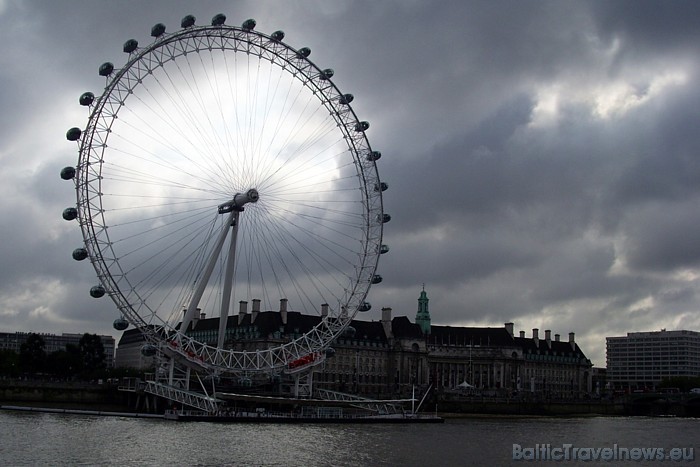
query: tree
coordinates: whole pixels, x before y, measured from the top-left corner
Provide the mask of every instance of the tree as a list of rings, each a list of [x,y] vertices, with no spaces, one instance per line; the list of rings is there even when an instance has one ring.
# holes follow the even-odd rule
[[[67,344],[65,350],[58,350],[48,355],[47,362],[47,371],[61,378],[71,378],[82,371],[82,361],[78,346],[71,344]]]
[[[693,388],[700,387],[700,377],[692,376],[678,376],[674,377],[663,378],[661,382],[658,386],[660,388],[678,388],[682,392],[689,392]]]
[[[98,335],[85,333],[81,338],[78,345],[82,366],[82,374],[86,377],[96,376],[106,368],[106,357],[103,344],[101,339]]]
[[[31,333],[20,347],[20,362],[23,371],[30,374],[36,374],[42,372],[44,368],[46,360],[45,343],[44,339],[39,334]]]
[[[19,355],[15,352],[11,350],[7,349],[2,349],[0,352],[0,375],[9,377],[13,378],[18,376],[20,373],[20,364]]]

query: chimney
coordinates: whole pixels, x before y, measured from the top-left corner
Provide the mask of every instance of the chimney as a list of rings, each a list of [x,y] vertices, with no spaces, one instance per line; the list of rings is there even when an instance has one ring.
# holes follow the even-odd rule
[[[253,299],[252,302],[252,307],[251,324],[254,323],[260,311],[260,299]]]
[[[388,307],[384,307],[382,310],[381,323],[383,327],[387,339],[393,339],[392,322],[392,308]]]
[[[539,341],[538,332],[538,328],[533,328],[532,331],[532,338],[534,342],[536,347],[539,347]]]
[[[280,300],[280,314],[282,322],[282,324],[286,325],[287,323],[287,304],[288,300],[285,298],[281,299]]]
[[[525,332],[526,331],[522,330],[518,333],[520,333],[520,337],[519,335],[520,338],[525,338]]]
[[[194,330],[198,323],[201,315],[201,308],[197,308],[196,310],[197,312],[193,318],[192,321],[192,329]]]
[[[508,323],[505,323],[505,329],[507,330],[511,337],[512,338],[514,334],[514,323],[510,322],[506,322]]]
[[[244,319],[247,312],[247,301],[240,301],[239,304],[239,309],[238,324],[240,325],[242,324]]]
[[[328,315],[329,304],[325,303],[321,305],[321,316],[322,318],[326,318]]]
[[[569,342],[571,345],[573,351],[577,350],[576,349],[575,338],[575,334],[574,332],[570,332],[569,335]]]
[[[555,341],[558,342],[560,341],[560,334],[555,334]]]
[[[545,338],[548,348],[552,349],[551,348],[551,330],[545,330]]]

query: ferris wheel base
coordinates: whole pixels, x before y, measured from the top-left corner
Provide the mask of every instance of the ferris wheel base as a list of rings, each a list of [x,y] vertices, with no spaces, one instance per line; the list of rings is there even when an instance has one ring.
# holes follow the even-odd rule
[[[412,399],[390,400],[374,400],[346,394],[337,393],[330,395],[322,391],[317,395],[321,398],[304,398],[278,397],[248,394],[220,393],[216,395],[224,401],[216,413],[197,410],[167,410],[163,418],[178,421],[229,423],[397,423],[443,423],[444,419],[434,414],[403,411],[403,404],[416,402]],[[225,404],[235,402],[229,406]]]

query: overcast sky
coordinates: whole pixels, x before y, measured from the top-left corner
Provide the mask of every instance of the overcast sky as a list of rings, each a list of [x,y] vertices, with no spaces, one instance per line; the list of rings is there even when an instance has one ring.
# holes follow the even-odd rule
[[[183,15],[192,14],[204,24],[216,13],[226,13],[230,25],[255,17],[259,31],[285,30],[287,44],[311,47],[315,64],[335,69],[334,81],[341,90],[355,94],[354,111],[372,124],[368,134],[372,147],[382,152],[380,175],[390,186],[384,197],[385,211],[393,217],[383,233],[392,252],[381,257],[379,268],[385,282],[372,288],[369,298],[376,310],[387,307],[414,320],[421,289],[425,283],[433,324],[501,326],[511,320],[516,330],[549,329],[566,339],[570,331],[596,366],[605,366],[605,337],[664,328],[700,330],[700,26],[700,3],[693,1],[342,1],[56,1],[0,0],[0,208],[0,331],[85,332],[119,335],[110,325],[118,315],[112,301],[92,299],[87,292],[97,279],[89,264],[72,261],[70,252],[82,243],[79,227],[60,218],[63,208],[76,204],[73,185],[60,179],[60,168],[77,163],[76,146],[64,140],[67,128],[84,126],[88,118],[76,100],[83,91],[101,92],[97,67],[104,61],[124,64],[123,41],[133,37],[147,44],[151,26],[159,21],[176,30]]]

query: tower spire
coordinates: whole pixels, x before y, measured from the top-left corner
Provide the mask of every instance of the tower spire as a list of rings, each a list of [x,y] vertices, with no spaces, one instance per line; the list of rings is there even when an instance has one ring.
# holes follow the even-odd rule
[[[422,290],[420,296],[418,300],[418,310],[415,321],[420,327],[424,335],[430,334],[431,328],[431,321],[428,304],[429,300],[426,293],[425,288],[425,284],[423,284]]]

